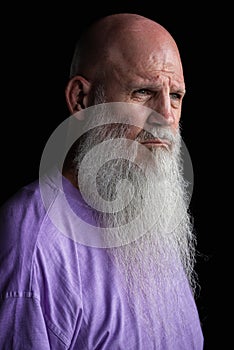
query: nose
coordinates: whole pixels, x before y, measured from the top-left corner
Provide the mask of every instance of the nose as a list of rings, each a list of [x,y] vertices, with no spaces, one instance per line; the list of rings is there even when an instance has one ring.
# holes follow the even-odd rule
[[[174,124],[175,122],[175,118],[171,104],[170,94],[166,91],[161,91],[154,102],[153,109],[152,113],[149,116],[147,121],[149,125],[154,125],[156,124],[162,126],[170,126]]]

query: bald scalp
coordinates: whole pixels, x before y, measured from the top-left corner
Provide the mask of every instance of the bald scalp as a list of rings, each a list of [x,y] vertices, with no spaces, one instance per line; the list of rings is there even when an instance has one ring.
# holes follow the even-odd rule
[[[98,79],[98,74],[103,73],[103,65],[110,62],[114,63],[114,59],[119,55],[126,56],[133,54],[137,48],[141,49],[145,41],[145,38],[155,46],[155,49],[162,49],[162,46],[175,52],[179,56],[178,48],[171,34],[160,24],[146,17],[137,14],[123,13],[106,16],[96,21],[82,34],[82,35],[77,43],[73,57],[70,72],[70,78],[71,78],[77,75],[82,75],[88,80]]]

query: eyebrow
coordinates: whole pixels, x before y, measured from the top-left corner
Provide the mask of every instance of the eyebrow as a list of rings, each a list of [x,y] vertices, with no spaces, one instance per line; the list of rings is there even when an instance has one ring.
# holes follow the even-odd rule
[[[177,90],[176,88],[174,92],[177,93],[185,95],[186,91],[185,89],[178,88]]]
[[[130,88],[133,89],[146,89],[153,90],[161,86],[161,84],[153,83],[148,83],[144,82],[146,83],[140,83],[136,85],[130,85]],[[185,88],[181,88],[174,85],[172,85],[171,87],[170,85],[170,90],[173,90],[173,92],[183,94],[183,96],[186,92],[186,90]]]

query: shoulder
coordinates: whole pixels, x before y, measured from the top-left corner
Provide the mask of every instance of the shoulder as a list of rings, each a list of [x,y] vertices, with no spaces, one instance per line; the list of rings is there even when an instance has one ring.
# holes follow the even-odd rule
[[[22,217],[22,213],[31,212],[32,208],[36,209],[41,208],[42,210],[42,203],[40,194],[39,181],[37,180],[21,188],[6,201],[0,208],[0,212],[1,218],[7,216],[8,219],[10,217],[15,219],[18,217]]]
[[[79,275],[79,268],[78,245],[69,238],[62,234],[50,220],[42,198],[39,182],[36,181],[20,189],[0,208],[0,260],[1,264],[0,277],[0,294],[5,305],[21,304],[21,312],[28,315],[28,304],[32,305],[36,317],[42,317],[47,326],[57,338],[60,338],[62,342],[69,342],[72,336],[76,322],[80,322],[82,313],[81,283]],[[51,204],[55,201],[59,191],[55,186],[50,192]],[[40,305],[40,315],[38,314],[37,305]]]
[[[46,213],[41,197],[40,193],[39,182],[36,180],[20,189],[3,204],[0,209],[0,240],[2,239],[4,242],[11,240],[19,241],[20,239],[24,239],[24,243],[26,246],[27,242],[26,238],[30,233],[30,240],[33,240],[32,234],[35,238],[38,232],[37,228],[39,228],[42,221]]]
[[[30,284],[32,264],[35,251],[41,227],[46,217],[46,212],[40,194],[39,182],[36,181],[22,188],[5,202],[0,209],[0,259],[1,263],[0,282],[1,291],[3,292],[7,290],[20,290],[18,289],[28,290]]]

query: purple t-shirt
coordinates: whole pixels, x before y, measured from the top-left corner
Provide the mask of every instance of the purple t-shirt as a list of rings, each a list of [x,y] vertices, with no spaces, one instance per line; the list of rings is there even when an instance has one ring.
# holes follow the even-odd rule
[[[203,349],[203,337],[199,317],[194,299],[187,283],[181,287],[181,292],[184,302],[185,318],[182,326],[176,314],[171,315],[177,335],[173,340],[165,338],[163,330],[155,320],[154,336],[148,336],[140,319],[130,311],[124,290],[121,285],[118,273],[108,257],[105,249],[85,245],[78,242],[68,235],[63,235],[50,218],[42,200],[39,183],[35,181],[22,189],[6,202],[1,209],[0,222],[1,226],[0,235],[0,350],[19,350],[23,349],[44,350],[51,349],[58,350],[62,349],[91,350],[97,349],[116,350],[199,350]],[[67,180],[63,179],[66,197],[74,206],[74,210],[79,211],[79,215],[87,222],[91,213],[77,190]],[[61,193],[61,188],[50,182],[50,210],[56,205],[56,201]],[[66,212],[59,212],[60,222],[67,222]]]

